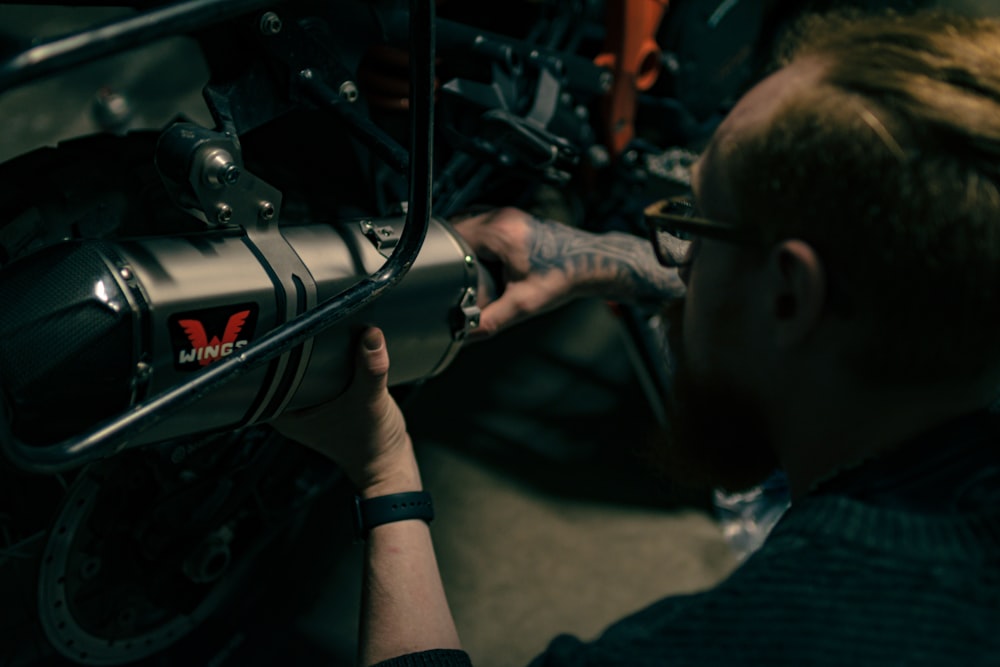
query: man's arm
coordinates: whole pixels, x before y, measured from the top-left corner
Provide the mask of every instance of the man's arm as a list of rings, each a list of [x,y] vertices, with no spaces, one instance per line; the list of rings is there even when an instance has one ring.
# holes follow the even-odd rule
[[[370,665],[402,655],[432,649],[461,648],[460,643],[445,595],[434,551],[428,524],[419,518],[380,525],[371,529],[366,541],[365,573],[363,582],[359,652],[359,664]],[[405,451],[401,451],[396,460],[398,473],[360,491],[361,498],[370,498],[423,489],[409,437],[407,435]]]
[[[419,470],[401,412],[386,388],[389,359],[384,337],[377,328],[365,331],[357,356],[354,379],[347,391],[333,402],[279,418],[273,425],[287,436],[323,453],[340,465],[363,499],[422,490]],[[460,643],[445,595],[427,523],[419,519],[408,519],[373,527],[366,542],[366,565],[362,603],[359,657],[361,665],[370,665],[405,654],[434,649],[460,649]]]
[[[623,302],[663,302],[683,295],[685,290],[676,270],[659,265],[649,241],[629,234],[616,232],[593,234],[560,223],[542,221],[519,209],[503,208],[455,222],[454,227],[483,261],[500,263],[502,270],[502,292],[496,300],[481,296],[482,312],[479,335],[491,335],[509,326],[578,297],[597,296]]]

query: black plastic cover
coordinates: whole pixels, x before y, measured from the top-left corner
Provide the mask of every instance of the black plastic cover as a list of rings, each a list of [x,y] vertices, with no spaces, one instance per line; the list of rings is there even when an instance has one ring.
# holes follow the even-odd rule
[[[0,381],[16,438],[30,444],[47,444],[72,436],[127,408],[131,400],[133,374],[137,363],[134,336],[139,324],[98,242],[58,244],[26,256],[0,271]]]

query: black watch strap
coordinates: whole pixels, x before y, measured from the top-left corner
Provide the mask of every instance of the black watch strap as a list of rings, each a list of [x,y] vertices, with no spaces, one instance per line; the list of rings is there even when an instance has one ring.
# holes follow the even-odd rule
[[[355,495],[355,510],[354,514],[355,534],[359,539],[365,539],[371,529],[382,524],[411,519],[420,519],[430,523],[434,517],[434,510],[431,495],[425,491],[392,494],[366,499]]]

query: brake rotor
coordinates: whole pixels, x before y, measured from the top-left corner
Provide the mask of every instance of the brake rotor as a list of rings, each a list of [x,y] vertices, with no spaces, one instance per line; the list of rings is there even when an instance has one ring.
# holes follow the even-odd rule
[[[43,552],[38,582],[38,612],[43,630],[54,648],[69,659],[85,665],[119,665],[147,657],[172,645],[200,624],[221,602],[228,588],[220,582],[224,567],[217,572],[220,585],[206,587],[203,595],[190,611],[181,611],[150,596],[150,584],[162,578],[176,579],[181,573],[162,571],[164,564],[148,561],[126,531],[107,526],[107,515],[118,510],[107,505],[120,498],[101,477],[102,462],[87,468],[70,487]]]

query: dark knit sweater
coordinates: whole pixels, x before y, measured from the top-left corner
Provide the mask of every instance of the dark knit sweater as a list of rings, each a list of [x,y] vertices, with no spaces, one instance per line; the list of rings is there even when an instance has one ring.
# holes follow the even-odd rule
[[[1000,419],[980,412],[928,432],[887,455],[836,475],[789,509],[759,551],[717,587],[703,593],[669,597],[613,625],[598,640],[588,643],[567,635],[557,637],[531,667],[594,666],[828,665],[833,667],[878,665],[1000,666]],[[458,650],[409,655],[383,663],[384,667],[469,666],[469,657]]]

